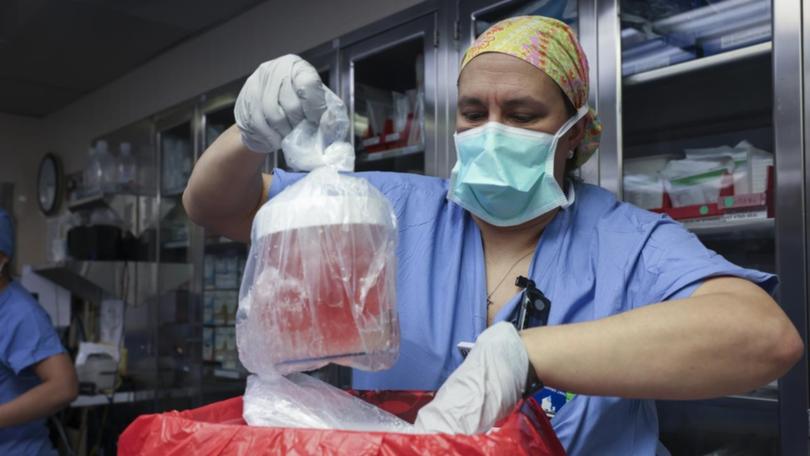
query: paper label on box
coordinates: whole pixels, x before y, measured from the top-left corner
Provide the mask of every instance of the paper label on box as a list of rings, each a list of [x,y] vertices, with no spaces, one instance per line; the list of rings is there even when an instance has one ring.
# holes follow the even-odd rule
[[[204,288],[214,288],[215,270],[215,258],[211,255],[205,255],[204,262]]]
[[[214,350],[214,360],[220,362],[224,361],[225,357],[227,356],[228,336],[228,328],[219,327],[215,329]]]
[[[225,325],[228,321],[228,293],[224,292],[215,292],[214,295],[214,323],[220,325]]]
[[[205,292],[203,299],[203,324],[214,324],[215,304],[215,292]]]

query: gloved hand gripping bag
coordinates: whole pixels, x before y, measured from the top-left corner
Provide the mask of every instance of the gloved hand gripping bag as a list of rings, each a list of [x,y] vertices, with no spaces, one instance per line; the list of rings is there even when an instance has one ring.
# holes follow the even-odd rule
[[[236,321],[237,341],[240,360],[249,371],[263,377],[315,369],[331,362],[367,370],[381,370],[393,365],[399,352],[399,330],[395,301],[395,281],[397,230],[394,212],[385,196],[364,179],[340,174],[332,166],[317,169],[270,200],[258,212],[253,223],[250,249],[242,284]]]

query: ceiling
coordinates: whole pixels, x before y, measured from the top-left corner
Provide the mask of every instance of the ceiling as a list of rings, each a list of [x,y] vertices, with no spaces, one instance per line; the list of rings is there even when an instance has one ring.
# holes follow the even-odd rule
[[[17,115],[41,117],[60,109],[78,98],[121,76],[177,44],[227,20],[265,0],[0,0],[0,112]]]

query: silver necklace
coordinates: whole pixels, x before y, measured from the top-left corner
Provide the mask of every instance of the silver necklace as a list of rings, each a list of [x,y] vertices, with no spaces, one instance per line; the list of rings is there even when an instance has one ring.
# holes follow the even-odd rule
[[[499,288],[505,280],[508,275],[513,270],[515,266],[523,260],[530,255],[534,253],[534,250],[532,250],[520,258],[509,268],[493,290],[492,292],[487,295],[486,302],[488,307],[492,305],[493,303],[491,299],[494,294]]]

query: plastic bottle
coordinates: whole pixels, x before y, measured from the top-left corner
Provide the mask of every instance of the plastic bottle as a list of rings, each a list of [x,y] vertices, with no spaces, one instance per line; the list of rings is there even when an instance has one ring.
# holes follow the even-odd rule
[[[101,165],[98,159],[97,149],[91,146],[88,151],[88,164],[83,173],[84,192],[87,194],[92,194],[100,191],[100,177],[102,173]]]
[[[96,144],[97,154],[97,158],[100,165],[101,173],[99,177],[99,184],[103,192],[111,192],[115,190],[116,182],[116,163],[115,158],[109,151],[107,142],[103,140],[99,140]]]
[[[125,142],[120,144],[120,152],[117,165],[116,179],[118,188],[123,191],[132,191],[135,189],[136,181],[136,167],[135,160],[131,153],[131,143]]]

